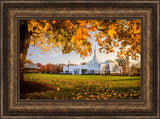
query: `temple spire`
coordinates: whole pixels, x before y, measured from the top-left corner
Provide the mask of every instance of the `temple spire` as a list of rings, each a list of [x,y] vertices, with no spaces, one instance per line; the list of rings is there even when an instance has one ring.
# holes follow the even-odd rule
[[[94,55],[94,57],[92,58],[96,59],[97,57],[96,46],[95,44]]]

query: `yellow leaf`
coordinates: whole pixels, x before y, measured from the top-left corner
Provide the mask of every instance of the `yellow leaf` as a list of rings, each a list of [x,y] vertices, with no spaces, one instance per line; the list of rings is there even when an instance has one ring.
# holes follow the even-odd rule
[[[114,27],[113,27],[108,30],[108,34],[112,39],[114,35],[116,35],[117,32],[116,32]]]
[[[56,22],[56,20],[52,20],[52,24],[55,24]]]
[[[57,88],[57,91],[60,91],[60,88]]]
[[[46,32],[47,31],[49,27],[49,23],[46,23],[44,28],[43,31],[44,32]]]

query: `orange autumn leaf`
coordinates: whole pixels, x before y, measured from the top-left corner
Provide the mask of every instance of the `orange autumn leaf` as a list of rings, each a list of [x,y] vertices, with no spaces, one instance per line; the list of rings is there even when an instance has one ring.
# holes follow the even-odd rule
[[[97,43],[100,47],[100,51],[102,51],[106,53],[110,53],[114,50],[110,47],[122,47],[118,50],[122,52],[116,55],[119,57],[124,57],[128,56],[125,52],[127,51],[126,47],[130,47],[131,51],[129,56],[133,58],[135,60],[137,60],[141,52],[141,45],[140,38],[141,40],[140,33],[141,29],[140,20],[28,20],[28,22],[22,22],[21,24],[27,23],[27,30],[32,33],[30,37],[32,38],[25,42],[28,42],[29,40],[29,44],[34,46],[35,47],[36,47],[43,52],[49,52],[52,48],[56,48],[61,49],[64,54],[69,53],[73,51],[76,51],[76,53],[79,53],[81,57],[85,57],[92,53],[92,44],[90,44],[89,38],[94,39],[95,39]],[[93,32],[93,35],[90,35],[90,32]],[[89,43],[88,47],[84,46]]]

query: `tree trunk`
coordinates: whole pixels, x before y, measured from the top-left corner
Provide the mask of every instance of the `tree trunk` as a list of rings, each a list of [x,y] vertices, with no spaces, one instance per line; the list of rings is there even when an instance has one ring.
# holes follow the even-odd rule
[[[27,52],[29,45],[31,34],[31,32],[28,32],[28,30],[27,23],[24,23],[24,24],[20,26],[20,80],[23,81],[24,81],[24,75],[23,77],[24,69],[25,61],[27,53]]]
[[[128,75],[130,78],[130,73],[129,62],[129,57],[127,61],[128,65]]]

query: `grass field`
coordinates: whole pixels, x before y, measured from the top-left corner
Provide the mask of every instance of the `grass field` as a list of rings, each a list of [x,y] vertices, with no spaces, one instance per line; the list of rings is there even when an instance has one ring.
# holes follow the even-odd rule
[[[21,84],[21,91],[20,98],[23,99],[82,99],[89,100],[102,99],[106,100],[123,99],[140,99],[140,83],[141,85],[140,77],[116,76],[112,76],[92,75],[66,75],[46,74],[32,74],[26,73],[25,75],[24,73],[25,83]]]

